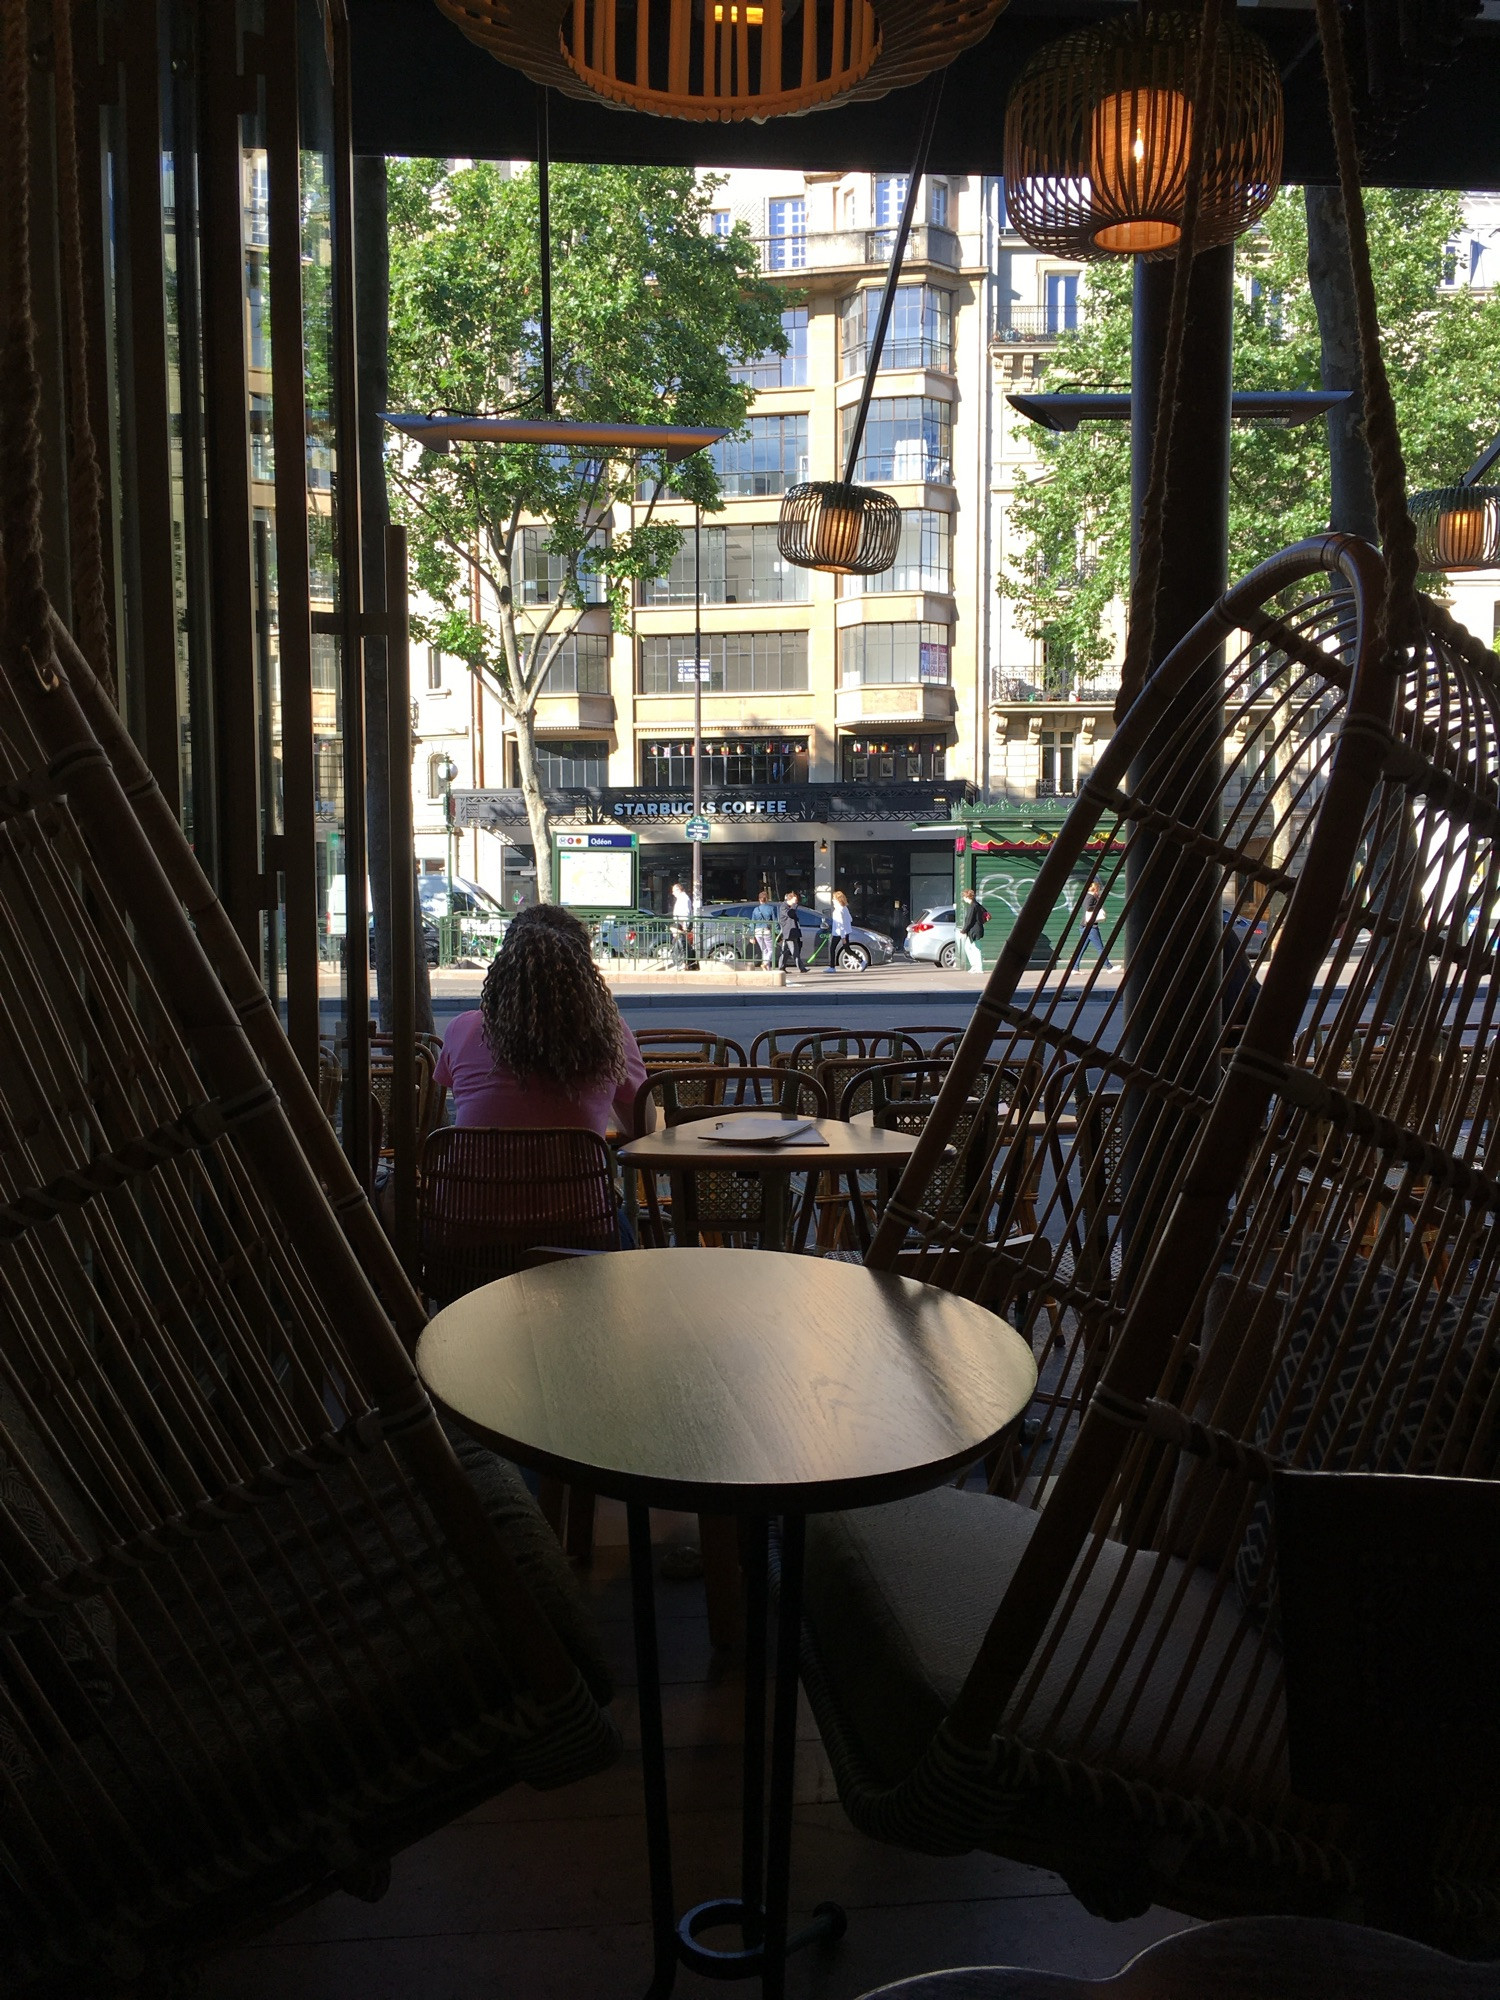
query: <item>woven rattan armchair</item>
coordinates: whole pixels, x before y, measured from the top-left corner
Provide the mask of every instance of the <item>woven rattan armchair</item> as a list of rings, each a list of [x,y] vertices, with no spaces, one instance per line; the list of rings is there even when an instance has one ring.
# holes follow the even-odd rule
[[[515,1472],[479,1448],[449,1442],[414,1374],[406,1348],[423,1316],[237,939],[120,722],[55,622],[56,672],[0,671],[0,785],[7,836],[0,857],[0,1517],[8,1605],[0,1648],[0,1989],[74,1995],[98,1974],[157,1993],[172,1980],[164,1962],[340,1885],[374,1894],[398,1849],[519,1778],[550,1786],[601,1768],[617,1753],[606,1670],[564,1560]]]
[[[618,1198],[608,1146],[594,1131],[574,1129],[502,1129],[446,1127],[430,1135],[423,1153],[419,1217],[420,1282],[426,1296],[442,1304],[518,1270],[524,1252],[542,1247],[605,1251],[619,1248]]]
[[[1413,657],[1377,654],[1371,632],[1384,574],[1367,547],[1330,536],[1278,556],[1233,590],[1157,670],[1095,766],[994,969],[868,1257],[985,1301],[1041,1343],[1061,1306],[1065,1346],[1042,1373],[1050,1400],[1008,1469],[1006,1497],[948,1489],[896,1506],[809,1524],[805,1678],[848,1812],[866,1832],[933,1853],[985,1847],[1058,1869],[1094,1911],[1124,1916],[1157,1901],[1194,1914],[1344,1910],[1357,1892],[1357,1858],[1342,1808],[1299,1800],[1290,1787],[1267,1477],[1276,1464],[1493,1478],[1500,1455],[1500,1187],[1486,1159],[1496,1086],[1463,1053],[1494,1038],[1500,1001],[1490,948],[1500,802],[1500,663],[1430,603]],[[962,1166],[939,1213],[923,1206],[948,1146],[964,1154],[976,1078],[1007,1048],[1040,1066],[1040,1120],[1052,1163],[1018,1254],[1003,1135]],[[1423,1805],[1435,1815],[1433,1905],[1450,1936],[1481,1948],[1500,1940],[1500,1802],[1462,1803],[1438,1789]],[[1079,1015],[1079,874],[1121,892],[1132,969]],[[1243,1031],[1229,1040],[1224,912],[1264,942]]]
[[[827,1098],[817,1080],[799,1070],[733,1064],[727,1068],[691,1067],[657,1072],[642,1085],[637,1097],[638,1113],[647,1096],[656,1102],[663,1125],[669,1129],[722,1111],[776,1110],[787,1116],[827,1117]],[[733,1170],[696,1170],[669,1176],[671,1236],[677,1244],[703,1242],[759,1244],[763,1222],[764,1186],[759,1175]],[[654,1174],[643,1174],[648,1232],[651,1242],[662,1245],[668,1239],[667,1212]]]

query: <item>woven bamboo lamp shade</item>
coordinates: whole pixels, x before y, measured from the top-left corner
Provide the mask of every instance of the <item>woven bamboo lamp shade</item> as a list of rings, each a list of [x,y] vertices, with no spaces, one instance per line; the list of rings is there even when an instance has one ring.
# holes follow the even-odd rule
[[[1424,569],[1450,571],[1500,567],[1500,487],[1461,484],[1418,493],[1411,497],[1408,507],[1416,530],[1419,558]]]
[[[1008,211],[1015,228],[1033,247],[1074,259],[1126,254],[1157,256],[1172,253],[1180,239],[1193,127],[1192,104],[1201,22],[1187,12],[1149,10],[1076,31],[1041,49],[1020,74],[1007,109],[1004,156]],[[1213,123],[1205,138],[1204,181],[1195,243],[1200,251],[1230,242],[1267,209],[1280,183],[1284,114],[1279,74],[1264,44],[1229,21],[1218,30],[1212,91]]]
[[[876,575],[891,569],[898,551],[902,517],[896,500],[885,491],[838,480],[797,484],[785,495],[778,521],[778,549],[784,559],[796,565],[839,575]]]
[[[539,82],[576,97],[601,99],[658,115],[705,121],[757,120],[806,111],[853,97],[874,97],[918,81],[982,38],[1009,0],[812,0],[436,0],[441,10],[490,53]]]

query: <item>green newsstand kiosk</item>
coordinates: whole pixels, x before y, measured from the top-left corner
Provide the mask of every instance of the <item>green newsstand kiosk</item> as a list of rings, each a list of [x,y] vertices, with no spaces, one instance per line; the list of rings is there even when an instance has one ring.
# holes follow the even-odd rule
[[[1068,799],[1023,801],[1003,800],[959,807],[941,823],[913,824],[914,834],[950,834],[954,836],[954,901],[960,905],[963,891],[971,886],[990,915],[981,953],[986,969],[993,964],[1009,935],[1045,859],[1075,801]],[[1066,892],[1068,908],[1056,907],[1047,919],[1046,934],[1055,941],[1105,843],[1102,837],[1091,844],[1073,872]],[[1105,937],[1123,909],[1124,879],[1108,890],[1102,928]],[[1039,943],[1034,962],[1045,963]]]

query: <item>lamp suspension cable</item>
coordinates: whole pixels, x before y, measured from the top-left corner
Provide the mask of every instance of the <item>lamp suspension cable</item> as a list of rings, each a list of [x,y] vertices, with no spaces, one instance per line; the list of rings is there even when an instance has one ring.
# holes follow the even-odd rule
[[[550,111],[548,86],[542,85],[537,88],[537,154],[541,313],[541,351],[543,386],[543,414],[548,417],[555,415],[552,334],[552,267],[550,213]]]
[[[916,156],[905,194],[874,333],[871,337],[864,382],[845,461],[844,483],[852,484],[866,424],[883,345],[891,318],[903,262],[941,104],[945,74],[941,70],[934,78],[929,91],[927,108],[920,132]]]

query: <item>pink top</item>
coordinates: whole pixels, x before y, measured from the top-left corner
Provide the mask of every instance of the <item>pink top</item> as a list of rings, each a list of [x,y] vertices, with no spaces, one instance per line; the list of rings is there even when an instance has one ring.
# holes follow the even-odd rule
[[[483,1038],[481,1013],[476,1009],[459,1015],[447,1030],[435,1074],[436,1085],[454,1092],[454,1122],[458,1127],[591,1129],[604,1138],[611,1123],[633,1136],[634,1099],[647,1074],[637,1043],[627,1024],[621,1023],[626,1063],[625,1079],[617,1086],[609,1079],[570,1090],[538,1076],[520,1080],[507,1068],[497,1063]]]

